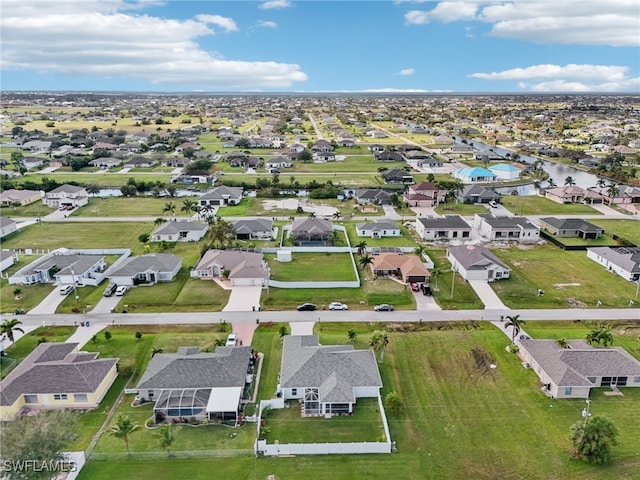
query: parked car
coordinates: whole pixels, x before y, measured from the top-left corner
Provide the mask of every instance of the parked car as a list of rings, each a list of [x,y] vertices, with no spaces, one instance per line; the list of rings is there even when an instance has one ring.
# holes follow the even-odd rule
[[[64,285],[59,288],[59,293],[62,295],[66,295],[72,292],[73,290],[73,285]]]
[[[113,295],[118,287],[116,284],[112,283],[110,283],[106,288],[103,294],[104,297],[109,297]]]
[[[118,286],[116,290],[115,291],[115,295],[118,296],[122,296],[128,291],[128,287],[126,286]]]
[[[232,333],[228,335],[225,346],[236,346],[237,342],[237,334],[233,333]]]
[[[496,208],[498,207],[498,203],[492,200],[490,201],[488,202],[490,203],[488,203],[491,208]]]
[[[346,304],[338,302],[333,302],[329,304],[329,310],[348,310],[348,306]]]
[[[315,304],[309,303],[304,303],[300,305],[297,308],[298,311],[315,311],[316,309],[317,308]]]
[[[417,283],[413,282],[411,282],[410,285],[411,290],[414,292],[418,292],[419,290],[419,285]]]
[[[391,305],[387,304],[380,304],[375,306],[374,305],[374,310],[377,311],[393,311],[394,309],[395,308]]]
[[[520,340],[532,339],[531,338],[529,335],[525,334],[521,334],[519,337]]]

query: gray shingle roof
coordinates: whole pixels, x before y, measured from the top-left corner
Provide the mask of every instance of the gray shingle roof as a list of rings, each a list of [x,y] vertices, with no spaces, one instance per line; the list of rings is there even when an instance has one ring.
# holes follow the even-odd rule
[[[284,336],[280,382],[282,388],[318,388],[320,402],[349,403],[354,403],[354,387],[364,386],[383,387],[373,350],[356,350],[350,345],[343,345],[323,346],[318,343],[318,336],[314,335],[306,336],[292,336]]]
[[[587,249],[592,251],[601,257],[631,273],[640,273],[640,247],[593,247]]]
[[[138,384],[137,389],[172,389],[195,388],[238,387],[244,387],[252,347],[247,346],[233,347],[219,347],[212,353],[192,353],[191,349],[186,350],[182,349],[176,354],[157,354],[153,357]]]
[[[271,231],[273,226],[273,221],[269,219],[263,218],[257,218],[253,219],[240,220],[233,223],[234,228],[238,234],[247,234],[266,231]]]
[[[430,230],[435,229],[464,229],[471,230],[471,226],[459,215],[449,215],[442,217],[428,217],[426,218],[420,217],[416,219],[423,224],[425,228]]]
[[[448,250],[458,262],[467,270],[477,266],[484,265],[488,263],[493,263],[510,270],[510,268],[491,252],[482,245],[476,245],[449,246]]]
[[[380,220],[378,221],[361,223],[357,225],[357,230],[370,230],[375,231],[390,230],[399,229],[397,223],[389,220]]]
[[[162,272],[172,272],[176,267],[182,263],[182,258],[175,255],[158,253],[156,254],[151,254],[135,257],[128,258],[119,268],[112,272],[110,272],[110,276],[133,276],[141,272],[151,271]]]
[[[0,216],[0,228],[3,228],[9,225],[16,224],[16,221],[8,217]]]
[[[58,269],[56,275],[81,275],[105,257],[102,255],[78,254],[54,254],[54,255],[31,264],[26,268],[20,271],[21,275],[28,275],[40,271],[49,270],[54,267]]]
[[[201,232],[207,230],[207,225],[203,223],[199,223],[186,221],[170,221],[162,224],[158,229],[153,232],[153,235],[176,235],[183,231],[194,231]]]
[[[324,234],[332,232],[332,225],[331,220],[319,218],[296,218],[292,224],[292,232],[294,235],[299,234],[315,234],[319,233]]]
[[[12,405],[21,395],[28,394],[77,393],[91,393],[95,391],[118,360],[114,358],[102,359],[96,359],[96,354],[72,353],[78,347],[78,343],[42,343],[11,372],[0,384],[0,405]]]
[[[524,229],[537,229],[537,227],[530,222],[526,217],[515,217],[499,216],[497,217],[490,214],[478,214],[482,219],[494,229],[519,229],[520,226]]]
[[[540,219],[543,222],[559,230],[576,230],[586,232],[603,232],[604,229],[584,220],[572,218],[561,219],[554,217],[545,217]]]
[[[243,187],[228,187],[223,185],[215,188],[200,197],[200,200],[218,200],[224,198],[237,198],[242,197],[243,191]]]

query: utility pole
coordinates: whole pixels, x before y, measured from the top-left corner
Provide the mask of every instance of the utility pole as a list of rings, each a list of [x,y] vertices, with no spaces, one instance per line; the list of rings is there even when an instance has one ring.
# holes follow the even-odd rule
[[[452,277],[451,288],[451,292],[450,299],[453,299],[454,292],[455,278],[455,274],[456,272],[455,267],[452,267]]]

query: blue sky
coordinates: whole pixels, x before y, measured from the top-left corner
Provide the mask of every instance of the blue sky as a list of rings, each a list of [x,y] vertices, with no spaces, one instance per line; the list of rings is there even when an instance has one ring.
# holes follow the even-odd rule
[[[640,92],[640,3],[636,0],[470,0],[320,1],[294,0],[242,1],[72,0],[3,0],[0,20],[2,48],[0,58],[2,90],[281,92],[366,92]]]

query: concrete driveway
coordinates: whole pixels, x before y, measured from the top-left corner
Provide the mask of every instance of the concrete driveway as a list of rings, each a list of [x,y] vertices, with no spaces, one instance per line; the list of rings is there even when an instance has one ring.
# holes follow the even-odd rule
[[[250,312],[255,311],[257,320],[259,317],[258,308],[260,304],[260,298],[262,290],[261,286],[234,286],[232,288],[228,303],[222,310],[224,312]],[[232,331],[238,335],[238,345],[251,345],[253,335],[257,326],[257,322],[237,322],[232,324]]]
[[[26,314],[54,314],[57,308],[62,302],[66,297],[66,295],[62,295],[60,294],[57,286],[53,288],[52,292],[35,307]],[[68,295],[74,295],[73,291]]]
[[[437,304],[432,296],[426,296],[420,292],[412,292],[414,297],[416,301],[416,310],[423,311],[431,310],[432,311],[437,310],[441,310],[441,307]]]
[[[508,307],[503,304],[497,295],[490,286],[488,282],[484,281],[476,280],[470,280],[468,283],[474,290],[478,296],[485,306],[485,309],[504,309],[508,310]]]
[[[112,309],[116,307],[122,297],[114,295],[110,297],[102,297],[101,299],[89,313],[92,314],[100,314],[111,313]]]

